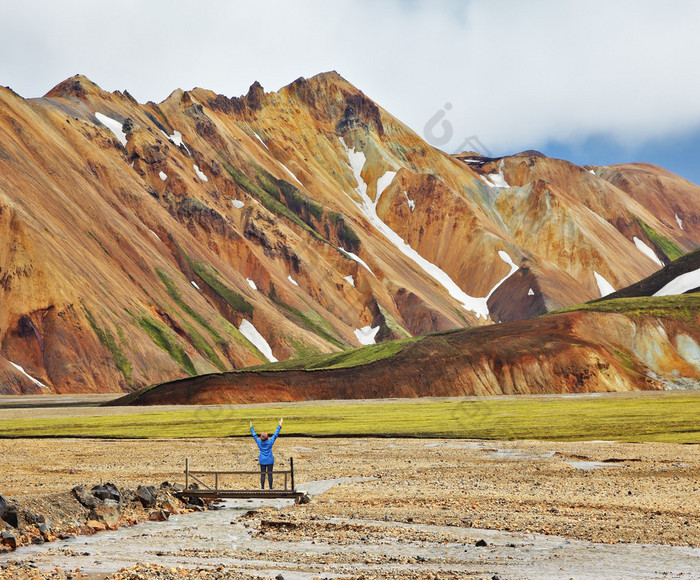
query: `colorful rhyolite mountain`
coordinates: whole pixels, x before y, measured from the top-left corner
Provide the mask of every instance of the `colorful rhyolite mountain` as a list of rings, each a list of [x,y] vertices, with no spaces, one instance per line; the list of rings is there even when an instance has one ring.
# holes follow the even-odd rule
[[[60,84],[41,99],[25,100],[8,89],[0,90],[0,393],[127,391],[161,381],[331,353],[366,344],[406,338],[410,342],[379,344],[379,350],[410,344],[412,356],[431,367],[430,344],[439,339],[465,367],[442,383],[426,376],[420,389],[408,383],[361,385],[374,396],[523,391],[510,385],[529,383],[532,390],[603,390],[659,386],[654,377],[673,372],[692,381],[698,362],[683,357],[672,337],[677,330],[696,345],[692,329],[642,319],[625,328],[666,361],[653,367],[624,353],[609,364],[612,325],[576,312],[529,321],[524,319],[585,302],[642,280],[672,260],[700,246],[700,188],[658,167],[636,164],[605,167],[581,167],[532,152],[492,160],[470,153],[451,157],[435,149],[337,74],[328,72],[267,94],[256,82],[244,98],[229,98],[204,90],[176,91],[161,104],[139,104],[126,92],[107,93],[80,75]],[[460,348],[451,344],[460,333],[420,340],[411,337],[480,325]],[[557,333],[574,334],[599,354],[578,352],[575,341],[557,351]],[[636,380],[595,379],[620,367],[633,367]],[[508,351],[530,352],[531,362],[507,369]],[[265,399],[266,381],[251,382],[252,399]],[[492,323],[516,321],[504,335]],[[336,396],[351,396],[353,377],[348,371],[347,389]]]

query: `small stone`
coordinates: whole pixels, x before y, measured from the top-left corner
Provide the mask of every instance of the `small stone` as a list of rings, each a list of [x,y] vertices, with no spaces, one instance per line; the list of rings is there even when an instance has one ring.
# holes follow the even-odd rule
[[[157,500],[157,496],[155,488],[152,486],[139,486],[136,491],[136,498],[140,501],[144,508],[151,508],[156,506]]]
[[[120,513],[117,507],[102,505],[103,506],[98,506],[92,510],[88,516],[88,519],[103,523],[108,527],[114,529],[118,527]]]
[[[100,504],[96,497],[89,493],[87,491],[83,485],[77,486],[72,489],[72,493],[79,503],[88,509],[92,509],[96,508]]]
[[[150,513],[149,518],[150,521],[166,521],[169,519],[170,513],[168,510],[157,510]]]
[[[17,541],[16,537],[11,532],[3,531],[0,536],[0,543],[5,546],[9,547],[12,550],[16,550],[17,546]]]
[[[476,548],[477,547],[484,547],[488,546],[487,542],[485,540],[481,539],[475,543]]]

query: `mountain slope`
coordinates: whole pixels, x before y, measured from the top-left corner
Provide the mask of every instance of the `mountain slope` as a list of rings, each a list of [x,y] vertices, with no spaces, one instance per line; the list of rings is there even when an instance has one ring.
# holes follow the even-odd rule
[[[161,404],[211,404],[363,398],[605,392],[689,387],[700,383],[700,293],[681,296],[607,300],[569,311],[511,323],[455,331],[367,347],[339,355],[328,355],[234,372],[208,375],[156,385],[118,400],[114,404],[156,405]]]
[[[433,148],[336,73],[325,73],[266,94],[257,82],[243,98],[229,98],[204,90],[176,91],[161,103],[138,104],[127,92],[107,93],[82,76],[66,80],[41,99],[25,100],[8,89],[0,89],[0,392],[124,391],[183,376],[237,369],[267,361],[332,353],[365,343],[529,317],[598,297],[603,279],[617,289],[647,277],[663,263],[700,245],[696,227],[700,214],[700,188],[649,165],[586,169],[531,152],[494,161],[469,155],[449,156]],[[673,199],[668,212],[657,207]]]

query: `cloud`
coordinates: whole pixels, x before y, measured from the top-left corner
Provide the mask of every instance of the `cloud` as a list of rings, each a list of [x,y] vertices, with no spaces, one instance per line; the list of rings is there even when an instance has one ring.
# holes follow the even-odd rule
[[[39,96],[72,74],[83,73],[107,90],[128,89],[139,101],[162,100],[175,88],[205,87],[230,96],[243,94],[255,79],[273,91],[299,77],[334,69],[421,134],[428,121],[441,109],[454,137],[444,148],[457,147],[465,138],[476,134],[492,152],[534,148],[550,141],[581,142],[594,133],[627,145],[682,133],[700,127],[700,37],[695,30],[700,18],[700,4],[690,0],[663,3],[648,1],[554,0],[463,2],[456,0],[339,0],[333,3],[316,0],[249,2],[214,0],[198,3],[180,0],[66,1],[29,0],[4,6],[0,32],[0,51],[7,56],[0,65],[0,80],[25,96]]]

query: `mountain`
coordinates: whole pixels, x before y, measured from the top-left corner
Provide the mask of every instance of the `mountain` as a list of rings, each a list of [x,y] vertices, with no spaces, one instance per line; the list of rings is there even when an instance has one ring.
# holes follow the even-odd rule
[[[219,404],[359,398],[574,393],[690,388],[700,386],[700,292],[664,294],[689,286],[700,285],[700,249],[672,263],[642,282],[620,292],[625,297],[605,298],[572,308],[526,320],[439,333],[426,336],[388,342],[334,354],[291,360],[233,372],[212,374],[153,385],[114,401],[113,405]],[[663,296],[651,297],[639,291],[651,285],[651,280]]]
[[[532,152],[492,160],[472,153],[450,156],[435,149],[339,75],[333,72],[295,81],[272,94],[255,82],[244,97],[230,98],[202,89],[174,91],[163,103],[138,104],[128,92],[107,93],[82,75],[66,80],[40,99],[25,100],[9,89],[0,89],[0,393],[129,391],[160,381],[243,368],[278,359],[312,358],[369,343],[403,339],[420,346],[415,336],[483,325],[484,337],[496,336],[495,322],[513,322],[529,329],[528,318],[581,303],[642,280],[672,260],[700,246],[700,188],[658,167],[638,164],[584,168]]]

